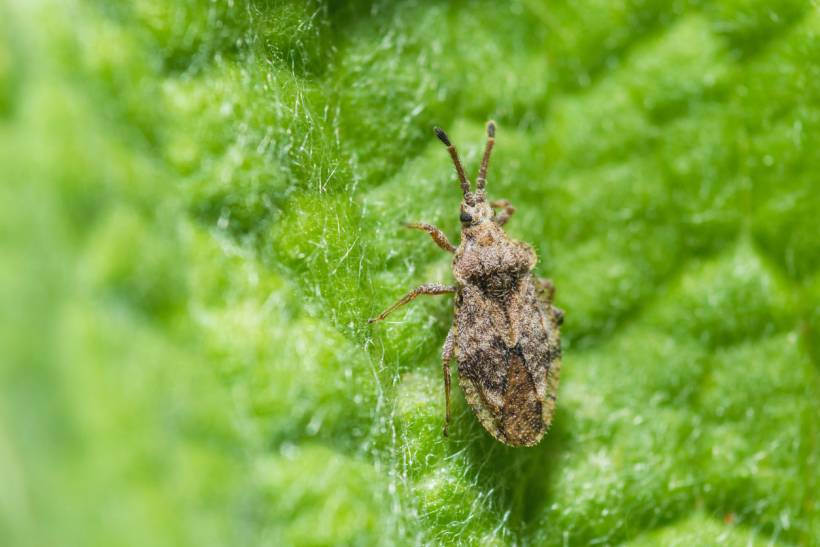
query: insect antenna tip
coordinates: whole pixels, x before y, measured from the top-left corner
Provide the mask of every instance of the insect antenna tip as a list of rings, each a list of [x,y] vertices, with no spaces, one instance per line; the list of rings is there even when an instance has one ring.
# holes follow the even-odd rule
[[[442,129],[438,127],[434,127],[434,131],[438,139],[442,141],[447,147],[451,146],[451,143],[447,135]]]
[[[487,133],[488,137],[493,138],[495,137],[495,132],[496,126],[495,122],[491,120],[487,124]]]

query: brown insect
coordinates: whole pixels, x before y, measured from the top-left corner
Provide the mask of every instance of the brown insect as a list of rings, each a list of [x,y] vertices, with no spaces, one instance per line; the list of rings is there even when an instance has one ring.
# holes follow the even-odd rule
[[[441,248],[454,254],[452,265],[456,286],[425,284],[413,290],[368,323],[383,320],[394,310],[421,295],[437,295],[455,293],[455,317],[442,350],[445,391],[445,420],[443,432],[447,435],[450,418],[450,361],[455,353],[458,364],[458,377],[466,398],[483,427],[496,439],[511,446],[532,446],[539,442],[550,425],[554,411],[561,360],[559,328],[563,320],[563,312],[553,306],[554,287],[551,281],[534,278],[531,272],[537,261],[534,251],[527,244],[510,239],[502,227],[516,210],[505,200],[487,202],[485,194],[486,175],[495,135],[495,123],[489,121],[487,128],[488,138],[473,193],[455,148],[443,130],[435,128],[436,135],[445,144],[454,164],[463,194],[460,218],[462,224],[461,241],[458,247],[453,246],[441,230],[427,223],[410,223],[407,227],[426,231]]]

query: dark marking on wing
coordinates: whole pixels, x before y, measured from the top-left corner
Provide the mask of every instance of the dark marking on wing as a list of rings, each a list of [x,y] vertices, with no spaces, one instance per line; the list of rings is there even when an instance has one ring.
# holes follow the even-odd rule
[[[507,371],[503,397],[504,403],[501,415],[501,428],[508,443],[515,445],[530,445],[537,441],[543,436],[544,426],[542,419],[542,404],[538,397],[533,379],[526,365],[519,345],[508,353]]]

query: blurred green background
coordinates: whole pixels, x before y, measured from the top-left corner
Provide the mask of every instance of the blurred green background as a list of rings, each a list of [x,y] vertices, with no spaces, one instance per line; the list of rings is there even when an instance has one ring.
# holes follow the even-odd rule
[[[14,546],[435,544],[530,545],[820,545],[820,8],[812,1],[523,0],[510,2],[210,0],[0,0],[0,544]],[[457,388],[450,440],[439,436],[444,407],[438,354],[452,314],[449,297],[421,300],[375,327],[364,320],[421,282],[450,282],[449,259],[423,234],[401,229],[401,220],[436,222],[456,240],[459,193],[447,155],[430,132],[434,123],[447,128],[473,173],[484,141],[483,123],[492,116],[500,125],[488,186],[491,197],[511,199],[519,210],[507,230],[539,251],[537,274],[555,279],[558,305],[566,310],[564,366],[554,427],[535,449],[507,449],[484,434]]]

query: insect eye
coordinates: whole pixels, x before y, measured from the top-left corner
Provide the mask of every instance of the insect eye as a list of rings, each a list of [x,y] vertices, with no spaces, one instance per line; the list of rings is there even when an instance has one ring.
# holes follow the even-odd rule
[[[472,217],[469,213],[463,212],[462,212],[460,216],[460,220],[463,222],[468,223],[466,222],[471,222],[473,218]]]

